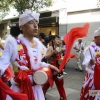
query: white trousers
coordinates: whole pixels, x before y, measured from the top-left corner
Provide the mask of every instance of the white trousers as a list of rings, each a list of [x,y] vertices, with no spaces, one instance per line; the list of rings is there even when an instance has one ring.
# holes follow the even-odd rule
[[[81,61],[82,63],[81,58],[81,53],[80,52],[76,52],[77,58],[77,66],[79,70],[82,70]]]

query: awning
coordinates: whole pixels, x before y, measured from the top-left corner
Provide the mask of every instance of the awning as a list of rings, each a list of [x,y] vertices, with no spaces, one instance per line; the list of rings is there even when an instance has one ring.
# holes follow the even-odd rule
[[[43,17],[45,18],[40,18],[39,21],[39,27],[52,27],[60,25],[59,24],[59,17]],[[18,27],[19,26],[18,21],[20,19],[16,18],[18,19],[12,19],[10,25],[10,27]]]

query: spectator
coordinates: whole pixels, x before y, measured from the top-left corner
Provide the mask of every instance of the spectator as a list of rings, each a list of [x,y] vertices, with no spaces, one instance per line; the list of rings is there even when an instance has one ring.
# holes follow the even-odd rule
[[[74,68],[80,71],[83,71],[81,64],[82,61],[81,60],[82,51],[84,50],[84,46],[81,38],[77,40],[79,41],[75,43],[74,48],[76,50],[77,60],[77,68]]]

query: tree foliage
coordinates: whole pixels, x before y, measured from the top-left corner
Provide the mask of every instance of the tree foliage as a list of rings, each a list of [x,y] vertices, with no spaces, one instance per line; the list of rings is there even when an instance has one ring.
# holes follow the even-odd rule
[[[20,14],[26,9],[31,9],[32,10],[39,11],[39,9],[46,7],[48,7],[52,5],[52,0],[0,0],[0,20],[1,20],[7,15],[9,10],[10,10],[10,7],[12,7],[16,9],[19,13]]]
[[[42,8],[47,7],[48,7],[52,4],[52,0],[0,0],[0,12],[5,12],[9,10],[12,5],[15,9],[17,9],[18,12],[21,13],[26,9],[29,9],[37,11]]]
[[[22,13],[25,9],[29,9],[37,11],[42,8],[50,6],[52,4],[52,0],[15,0],[14,2],[14,6],[17,10],[18,12]]]
[[[10,9],[10,5],[11,5],[13,0],[0,0],[0,12],[3,11],[8,11]]]
[[[1,24],[1,20],[7,15],[9,10],[10,10],[10,7],[13,1],[14,0],[0,0],[0,22]]]
[[[97,6],[99,9],[100,5],[100,0],[97,0]]]

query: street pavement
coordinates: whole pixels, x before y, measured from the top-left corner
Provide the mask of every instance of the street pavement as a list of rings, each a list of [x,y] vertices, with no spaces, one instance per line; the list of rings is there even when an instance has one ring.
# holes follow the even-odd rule
[[[67,75],[64,75],[64,82],[65,80],[64,84],[65,82],[64,86],[66,91],[67,96],[67,100],[79,100],[80,94],[81,89],[84,78],[85,72],[85,68],[86,67],[82,66],[84,71],[82,72],[77,71],[79,70],[75,70],[76,65],[77,67],[76,60],[77,59],[71,59],[67,65],[66,64],[65,72],[67,72]],[[46,96],[47,100],[59,100],[59,94],[55,85],[54,84],[53,88],[50,88],[47,93]]]

